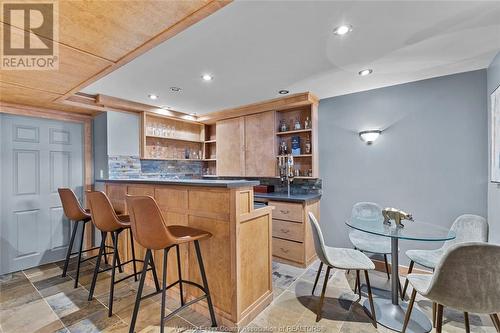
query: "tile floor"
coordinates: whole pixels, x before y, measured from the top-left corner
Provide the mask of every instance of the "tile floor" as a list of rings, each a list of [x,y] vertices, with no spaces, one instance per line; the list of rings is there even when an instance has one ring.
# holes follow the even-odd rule
[[[112,317],[107,317],[109,274],[101,274],[96,287],[94,300],[88,303],[87,298],[93,270],[93,263],[89,261],[82,265],[78,289],[74,289],[74,263],[70,264],[68,277],[62,278],[62,262],[47,265],[0,277],[0,333],[63,332],[127,332],[133,307],[137,285],[134,281],[118,284],[115,291],[114,313]],[[318,264],[314,264],[308,269],[301,269],[274,262],[273,269],[274,301],[252,323],[241,331],[246,332],[268,332],[272,331],[285,332],[391,332],[383,327],[375,330],[350,287],[354,285],[354,274],[347,275],[342,271],[334,271],[328,286],[322,319],[319,323],[315,323],[315,311],[320,288],[317,288],[316,295],[310,295]],[[209,319],[187,308],[166,323],[166,332],[200,332],[205,325],[209,325]],[[159,331],[160,297],[157,295],[142,302],[136,327],[136,332],[147,333]],[[463,332],[463,318],[460,313],[446,309],[443,330],[448,333]],[[495,332],[488,316],[480,316],[470,315],[471,332]],[[371,276],[374,293],[379,295],[386,292],[389,286],[385,274],[374,272]],[[417,304],[430,315],[430,302],[421,298]],[[167,303],[168,309],[176,306],[176,301],[170,298]]]

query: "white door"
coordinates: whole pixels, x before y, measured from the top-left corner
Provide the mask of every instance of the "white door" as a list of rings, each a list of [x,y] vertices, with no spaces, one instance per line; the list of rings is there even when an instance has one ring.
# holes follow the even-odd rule
[[[1,211],[0,238],[0,274],[16,271],[63,259],[67,250],[72,225],[65,218],[57,190],[60,187],[71,187],[81,200],[83,193],[83,125],[75,123],[0,114],[1,139],[0,194]]]

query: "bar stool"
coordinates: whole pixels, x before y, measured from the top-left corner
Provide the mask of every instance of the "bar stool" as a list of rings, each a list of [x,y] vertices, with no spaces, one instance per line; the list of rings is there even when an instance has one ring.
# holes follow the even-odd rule
[[[98,249],[100,247],[93,247],[82,251],[83,246],[85,229],[86,224],[91,220],[91,216],[88,210],[82,208],[73,190],[69,188],[58,188],[58,192],[62,203],[64,213],[67,218],[75,223],[70,240],[64,264],[62,277],[66,277],[70,258],[73,255],[78,254],[77,268],[74,288],[77,288],[81,263],[97,257],[98,256],[94,256],[83,259],[81,259],[82,253]],[[80,222],[83,224],[79,248],[77,252],[72,252],[74,242]],[[110,252],[105,254],[111,254]]]
[[[114,210],[106,194],[102,192],[91,192],[87,194],[93,223],[101,232],[101,243],[98,255],[88,299],[89,301],[92,300],[98,274],[107,271],[111,270],[110,293],[109,292],[108,316],[112,316],[114,289],[114,285],[134,276],[136,282],[138,273],[136,265],[136,261],[143,262],[135,258],[135,251],[132,231],[130,235],[132,259],[122,263],[118,262],[118,237],[121,232],[126,229],[130,230],[130,220],[128,215],[117,215]],[[112,238],[114,251],[113,252],[113,258],[111,267],[100,270],[101,257],[105,254],[105,242],[109,232]],[[120,269],[128,263],[132,263],[134,273],[115,281],[115,272],[117,267]],[[160,289],[153,260],[144,262],[144,270],[152,270],[155,284],[158,293]],[[149,263],[150,267],[147,269]]]
[[[211,319],[212,327],[217,327],[217,324],[200,249],[199,240],[207,239],[212,236],[209,232],[189,227],[178,225],[167,226],[154,199],[148,196],[127,196],[126,200],[129,211],[132,231],[136,238],[137,242],[147,249],[145,256],[144,263],[152,259],[152,250],[164,250],[163,256],[161,318],[160,332],[164,333],[164,322],[172,317],[185,308],[193,304],[206,298]],[[194,242],[198,262],[203,285],[202,286],[194,282],[182,279],[181,272],[179,245],[190,242]],[[165,311],[166,291],[179,283],[181,306],[165,317]],[[168,253],[172,246],[176,248],[178,267],[178,273],[179,279],[175,282],[167,286],[167,263]],[[140,281],[129,332],[133,333],[141,300],[154,295],[152,294],[142,297],[142,293],[146,274],[146,266],[144,266]],[[188,302],[184,302],[183,289],[183,284],[189,284],[201,289],[205,294]]]

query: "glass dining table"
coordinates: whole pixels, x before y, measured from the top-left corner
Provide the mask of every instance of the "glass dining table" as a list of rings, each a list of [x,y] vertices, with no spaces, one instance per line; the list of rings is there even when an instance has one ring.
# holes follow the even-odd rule
[[[440,242],[450,240],[456,237],[455,233],[444,228],[432,224],[419,221],[403,221],[404,227],[396,227],[393,221],[391,225],[384,224],[382,220],[370,220],[358,218],[353,218],[346,221],[346,225],[357,230],[379,236],[391,238],[391,264],[392,268],[391,287],[391,299],[380,297],[374,297],[376,319],[379,324],[395,331],[401,332],[407,307],[407,302],[399,300],[399,265],[399,239],[404,240],[434,242]],[[414,307],[406,332],[411,333],[423,333],[432,331],[432,324],[430,320],[423,312]],[[366,300],[363,306],[370,312],[368,300]]]

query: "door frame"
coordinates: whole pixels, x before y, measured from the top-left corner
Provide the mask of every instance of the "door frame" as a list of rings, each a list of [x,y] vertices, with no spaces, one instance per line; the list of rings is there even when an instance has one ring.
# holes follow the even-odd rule
[[[67,112],[31,106],[0,102],[0,113],[32,117],[55,120],[74,122],[83,124],[83,153],[84,161],[83,166],[84,194],[84,202],[86,202],[85,194],[87,190],[93,190],[93,155],[92,124],[93,116],[89,115]],[[89,248],[93,245],[92,233],[87,233],[85,240],[85,248]]]

